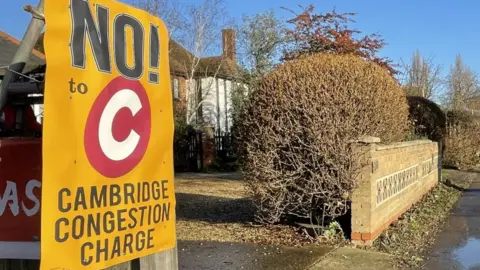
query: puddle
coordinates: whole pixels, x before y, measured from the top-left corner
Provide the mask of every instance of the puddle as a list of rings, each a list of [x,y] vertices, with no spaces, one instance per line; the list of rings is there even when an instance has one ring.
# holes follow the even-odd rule
[[[480,265],[480,239],[475,238],[471,238],[467,241],[466,245],[458,249],[454,250],[453,254],[460,265],[466,269],[471,269],[474,267],[479,267]]]

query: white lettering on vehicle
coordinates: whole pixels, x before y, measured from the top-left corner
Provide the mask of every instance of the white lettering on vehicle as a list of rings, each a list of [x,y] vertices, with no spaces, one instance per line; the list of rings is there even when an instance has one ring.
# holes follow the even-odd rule
[[[27,216],[34,216],[39,212],[40,208],[40,201],[34,193],[34,188],[41,188],[41,182],[37,180],[33,179],[27,182],[25,189],[25,194],[28,200],[34,203],[34,206],[30,208],[26,206],[24,201],[19,202],[19,198],[17,188],[17,183],[10,181],[6,181],[6,187],[3,193],[0,189],[0,217],[4,214],[7,209],[9,209],[13,216],[18,216],[20,213],[20,206],[21,204],[21,209],[25,214]]]

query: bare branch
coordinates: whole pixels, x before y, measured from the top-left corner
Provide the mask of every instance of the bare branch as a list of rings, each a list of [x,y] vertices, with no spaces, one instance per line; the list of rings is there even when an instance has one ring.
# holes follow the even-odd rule
[[[402,62],[403,72],[403,85],[407,95],[414,96],[420,96],[428,99],[432,99],[436,95],[442,84],[441,74],[442,68],[440,65],[435,65],[433,57],[428,59],[421,56],[420,52],[416,51],[413,55],[409,63]]]
[[[446,83],[447,89],[445,96],[445,102],[450,109],[455,110],[465,110],[469,108],[469,103],[476,98],[480,97],[480,89],[479,78],[478,74],[474,72],[471,68],[465,65],[460,55],[457,55],[454,65],[451,67],[450,72],[447,77]]]

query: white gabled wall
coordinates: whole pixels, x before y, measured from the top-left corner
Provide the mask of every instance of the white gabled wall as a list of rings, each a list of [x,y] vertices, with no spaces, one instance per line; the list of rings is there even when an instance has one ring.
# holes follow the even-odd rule
[[[225,108],[226,102],[225,95],[226,91],[225,84],[225,80],[223,79],[218,79],[219,83],[219,89],[218,93],[219,99],[219,105],[218,109],[219,113],[218,119],[220,126],[220,131],[225,131],[226,129],[226,123],[225,118],[226,120],[226,113]]]
[[[232,124],[233,122],[231,110],[232,108],[232,95],[231,97],[232,91],[232,85],[233,85],[232,81],[227,80],[226,83],[225,97],[226,101],[225,113],[224,114],[226,118],[226,123],[227,129],[225,130],[229,131],[231,130]]]
[[[203,118],[204,122],[214,126],[216,130],[220,129],[220,131],[229,131],[232,125],[231,106],[231,101],[232,81],[213,77],[209,77],[200,79],[202,92],[202,101],[201,99]],[[190,124],[196,123],[195,102],[194,83],[187,81],[187,86],[191,86],[187,90],[187,115]],[[188,116],[193,115],[193,118]]]
[[[217,105],[216,98],[217,94],[216,87],[216,79],[212,77],[208,77],[201,80],[202,101],[202,105],[203,121],[210,124],[214,126],[216,125],[217,113]]]

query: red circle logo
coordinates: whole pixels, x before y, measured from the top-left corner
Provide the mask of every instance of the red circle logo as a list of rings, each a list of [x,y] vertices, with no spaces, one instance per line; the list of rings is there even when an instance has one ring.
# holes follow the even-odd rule
[[[122,77],[118,77],[114,79],[103,89],[94,102],[87,119],[85,130],[84,145],[87,157],[91,165],[101,174],[106,177],[113,178],[117,178],[126,174],[139,164],[147,149],[151,130],[151,112],[149,100],[145,89],[139,81],[135,80],[129,80]]]

